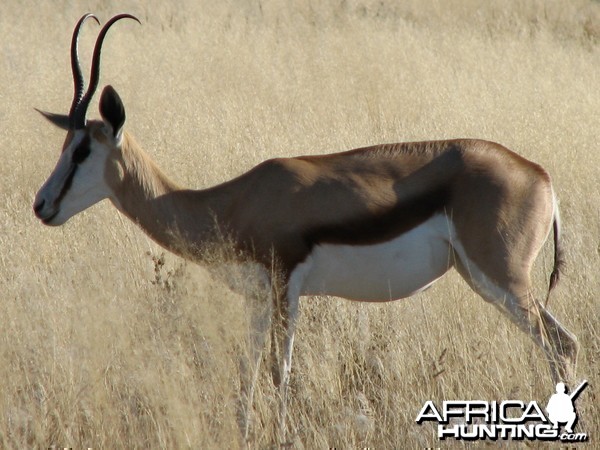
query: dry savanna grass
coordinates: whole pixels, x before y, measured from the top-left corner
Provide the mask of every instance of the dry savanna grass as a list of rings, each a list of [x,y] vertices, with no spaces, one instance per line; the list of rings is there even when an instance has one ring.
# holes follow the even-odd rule
[[[123,10],[138,15],[144,24],[118,23],[105,42],[101,85],[111,84],[121,93],[128,115],[127,128],[171,177],[183,185],[200,188],[230,179],[269,157],[332,152],[382,142],[469,137],[492,139],[543,165],[552,175],[561,204],[567,267],[561,283],[551,299],[550,310],[578,336],[582,347],[577,376],[591,381],[577,402],[581,429],[590,435],[589,446],[597,446],[600,438],[599,388],[600,384],[600,215],[600,151],[598,147],[600,107],[600,4],[590,0],[507,1],[461,0],[289,2],[283,0],[202,2],[119,1],[43,2],[8,0],[0,3],[0,199],[0,292],[0,448],[238,448],[235,408],[239,379],[238,358],[245,344],[245,301],[202,268],[165,253],[105,201],[58,228],[43,227],[31,214],[32,197],[53,168],[65,134],[39,118],[33,107],[66,113],[72,96],[68,49],[72,26],[83,12],[95,11],[103,21]],[[404,448],[481,445],[459,441],[438,441],[434,426],[414,424],[416,416],[426,400],[535,400],[545,405],[553,387],[542,353],[495,309],[477,297],[453,271],[432,288],[412,298],[389,304],[361,304],[333,298],[303,298],[294,356],[289,410],[290,442],[294,448]],[[265,371],[257,387],[250,447],[269,448],[276,444],[277,393]],[[547,243],[535,266],[534,283],[542,298],[552,263],[552,244]],[[97,27],[87,24],[81,40],[82,60],[89,61]],[[92,103],[89,115],[97,117],[97,103]]]

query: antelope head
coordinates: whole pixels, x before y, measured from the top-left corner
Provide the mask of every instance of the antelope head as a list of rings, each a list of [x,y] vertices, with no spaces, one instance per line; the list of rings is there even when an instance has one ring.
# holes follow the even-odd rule
[[[105,87],[101,95],[99,108],[102,121],[86,121],[87,109],[99,83],[101,48],[106,34],[112,25],[120,19],[128,18],[140,21],[130,14],[120,14],[110,19],[100,31],[94,48],[89,85],[84,95],[84,81],[78,56],[78,38],[80,30],[85,21],[91,18],[99,23],[97,18],[92,14],[86,14],[80,18],[74,29],[71,44],[71,64],[74,82],[74,95],[68,116],[38,110],[43,116],[55,125],[67,131],[67,135],[59,158],[55,168],[36,196],[33,207],[36,216],[46,225],[62,225],[71,217],[111,195],[110,189],[106,181],[106,171],[110,164],[119,154],[122,140],[125,111],[120,98],[115,90],[110,86]]]

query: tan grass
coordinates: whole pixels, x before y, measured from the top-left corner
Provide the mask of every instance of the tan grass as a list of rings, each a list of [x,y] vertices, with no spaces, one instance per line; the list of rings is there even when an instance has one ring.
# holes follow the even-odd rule
[[[234,448],[238,445],[235,418],[239,355],[244,342],[244,302],[200,268],[167,254],[164,265],[155,266],[162,252],[108,204],[96,206],[57,230],[41,226],[30,212],[33,196],[54,165],[64,135],[39,118],[32,107],[66,112],[72,93],[67,50],[73,23],[88,9],[103,18],[125,10],[140,16],[144,26],[122,22],[107,36],[101,82],[115,86],[126,104],[129,129],[168,174],[182,184],[200,188],[232,178],[268,157],[329,152],[380,142],[474,136],[499,141],[550,170],[561,202],[568,265],[563,281],[551,301],[551,311],[581,339],[579,376],[591,380],[578,405],[592,447],[600,438],[600,414],[597,401],[600,382],[600,226],[599,207],[600,27],[598,2],[585,0],[492,2],[480,0],[286,2],[281,0],[208,2],[113,1],[43,2],[7,0],[0,5],[0,224],[0,447],[147,448]],[[304,298],[294,358],[290,412],[291,440],[296,448],[407,448],[440,446],[432,428],[413,423],[426,399],[514,399],[546,401],[553,387],[542,354],[495,310],[472,293],[453,272],[433,288],[413,298],[387,305],[358,304],[331,298]],[[266,449],[275,443],[276,394],[266,373],[259,379],[251,446]],[[548,244],[535,267],[535,284],[543,297],[552,259]],[[95,33],[90,24],[81,40],[83,59],[88,62]]]

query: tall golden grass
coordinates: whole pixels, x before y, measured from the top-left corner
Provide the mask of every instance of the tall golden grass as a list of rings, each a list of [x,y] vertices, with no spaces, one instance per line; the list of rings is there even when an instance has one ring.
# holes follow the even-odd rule
[[[542,165],[552,174],[561,205],[568,268],[549,308],[581,341],[578,375],[591,381],[577,403],[581,419],[578,427],[589,434],[591,447],[600,439],[598,388],[600,381],[600,214],[600,151],[598,147],[600,107],[600,4],[586,0],[511,1],[447,0],[288,2],[282,0],[205,2],[115,1],[43,2],[7,0],[0,5],[0,217],[0,448],[238,448],[235,407],[239,382],[238,359],[245,339],[244,302],[201,268],[165,254],[105,201],[57,229],[44,228],[31,214],[32,197],[53,168],[65,134],[45,123],[32,107],[66,113],[72,94],[68,49],[72,27],[82,13],[93,10],[103,20],[123,10],[138,15],[144,24],[118,23],[105,42],[101,84],[112,84],[124,99],[128,117],[127,127],[168,174],[183,185],[200,188],[230,179],[269,157],[332,152],[374,143],[473,136],[498,141]],[[294,448],[411,448],[469,444],[438,441],[433,426],[415,424],[416,415],[426,400],[468,399],[546,401],[553,389],[543,354],[496,310],[472,293],[454,272],[431,289],[410,299],[384,305],[362,304],[331,298],[303,298],[294,356],[289,410],[290,442]],[[267,448],[276,445],[277,393],[265,371],[257,386],[250,447]],[[537,262],[533,280],[542,298],[552,263],[552,246],[548,243]],[[97,28],[87,24],[80,43],[83,61],[89,61]]]

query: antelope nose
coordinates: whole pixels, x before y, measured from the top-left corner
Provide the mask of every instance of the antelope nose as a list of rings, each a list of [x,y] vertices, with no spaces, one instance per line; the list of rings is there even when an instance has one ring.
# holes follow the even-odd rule
[[[42,199],[33,204],[33,209],[35,214],[38,218],[40,217],[40,213],[43,208],[45,204],[45,200],[43,199]]]

